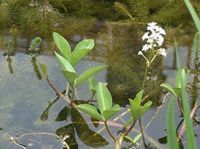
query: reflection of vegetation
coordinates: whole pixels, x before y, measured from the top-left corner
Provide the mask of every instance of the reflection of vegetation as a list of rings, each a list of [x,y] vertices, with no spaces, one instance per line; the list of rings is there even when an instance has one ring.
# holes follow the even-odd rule
[[[37,65],[37,60],[35,56],[32,56],[32,58],[31,62],[33,66],[33,69],[38,79],[41,80],[42,78],[41,74],[39,70],[38,63]]]
[[[6,60],[7,61],[9,70],[12,75],[14,73],[12,65],[12,60],[11,56],[8,56]]]
[[[102,21],[106,20],[112,22],[114,22],[118,25],[133,27],[132,25],[137,24],[145,24],[150,21],[155,21],[168,27],[170,32],[168,39],[171,40],[171,37],[178,36],[173,32],[179,32],[179,36],[186,33],[184,30],[188,25],[188,29],[191,30],[191,24],[189,20],[189,14],[186,9],[186,8],[181,0],[175,0],[171,1],[165,0],[162,1],[158,0],[150,1],[152,0],[129,0],[121,1],[120,3],[116,0],[102,1],[104,0],[46,0],[42,1],[38,0],[1,0],[0,3],[0,12],[0,30],[2,30],[1,35],[5,35],[5,34],[9,29],[11,35],[15,37],[15,42],[17,36],[21,35],[26,37],[29,41],[33,36],[38,35],[51,43],[51,33],[55,31],[59,32],[68,37],[68,39],[76,34],[80,35],[81,37],[88,36],[94,33],[96,34],[101,28]],[[193,0],[193,3],[198,10],[199,2]],[[98,31],[92,29],[96,26]]]

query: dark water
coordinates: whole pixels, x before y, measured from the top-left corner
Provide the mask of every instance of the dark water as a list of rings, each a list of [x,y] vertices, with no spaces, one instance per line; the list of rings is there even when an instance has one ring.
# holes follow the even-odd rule
[[[56,99],[56,95],[47,83],[40,73],[38,63],[45,63],[48,68],[48,72],[50,79],[61,91],[65,88],[66,82],[59,69],[59,66],[54,57],[48,54],[39,55],[35,59],[23,52],[18,52],[9,59],[2,55],[6,51],[0,51],[0,129],[0,149],[18,149],[19,147],[9,141],[10,137],[16,137],[28,133],[50,133],[64,136],[69,135],[67,141],[72,148],[113,148],[113,143],[111,139],[103,128],[103,125],[94,125],[86,115],[82,115],[73,109],[72,110],[67,107],[65,101]],[[144,63],[143,59],[137,56],[137,50],[133,54],[128,56],[124,53],[119,56],[119,53],[104,49],[102,53],[96,50],[96,54],[92,54],[80,63],[77,68],[78,72],[82,72],[88,68],[103,63],[111,65],[107,70],[97,74],[97,80],[108,82],[108,86],[113,96],[114,102],[123,105],[122,112],[127,110],[127,106],[128,98],[133,97],[140,88],[144,71],[143,67]],[[145,129],[147,142],[150,143],[149,147],[161,149],[167,148],[165,143],[165,139],[159,139],[166,136],[166,120],[167,104],[163,104],[158,113],[152,121],[152,118],[162,103],[165,94],[159,86],[164,81],[174,84],[175,73],[174,60],[174,50],[172,46],[168,46],[168,53],[167,57],[155,62],[150,75],[157,79],[147,81],[147,93],[153,93],[150,97],[154,104],[150,111],[143,116],[143,127],[147,126],[150,121],[152,123]],[[56,136],[44,135],[28,135],[19,139],[19,144],[25,145],[32,149],[58,149],[63,147]],[[192,66],[192,56],[189,56],[188,47],[184,46],[179,48],[181,54],[182,66]],[[77,88],[77,99],[82,100],[88,99],[91,95],[88,91],[87,83]],[[120,124],[129,119],[129,114],[122,117],[123,121],[121,120],[115,121]],[[132,134],[134,137],[139,131],[139,127],[136,125]],[[176,114],[177,124],[181,118],[177,107]],[[112,130],[115,134],[122,128],[112,127]],[[199,133],[199,127],[195,126],[197,136]],[[124,147],[128,148],[129,143],[125,143]],[[101,41],[95,41],[98,42],[97,47],[101,45]],[[95,131],[100,133],[95,135]]]

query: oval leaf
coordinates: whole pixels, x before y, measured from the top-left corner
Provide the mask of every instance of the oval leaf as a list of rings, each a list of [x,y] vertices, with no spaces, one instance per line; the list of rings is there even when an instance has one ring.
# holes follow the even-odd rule
[[[53,38],[58,48],[61,52],[64,57],[68,60],[70,61],[71,53],[71,48],[68,42],[59,34],[55,32],[53,34]]]
[[[102,116],[98,113],[97,109],[93,106],[88,104],[81,104],[77,106],[81,111],[89,115],[93,118],[97,120],[102,120]]]
[[[72,53],[72,65],[75,65],[85,56],[93,49],[94,45],[94,40],[92,39],[85,39],[81,41],[76,45],[76,46],[73,52]]]
[[[90,77],[99,72],[106,68],[108,66],[103,65],[105,66],[99,66],[91,68],[83,73],[76,79],[75,84],[77,86],[81,84],[86,80],[90,78]]]
[[[54,52],[58,62],[59,62],[60,66],[61,66],[61,70],[73,73],[77,73],[76,72],[72,65],[64,58],[60,55],[58,53]]]
[[[99,82],[97,86],[97,97],[98,107],[101,113],[103,114],[103,111],[108,110],[112,107],[112,97],[109,91],[106,86],[106,83]]]

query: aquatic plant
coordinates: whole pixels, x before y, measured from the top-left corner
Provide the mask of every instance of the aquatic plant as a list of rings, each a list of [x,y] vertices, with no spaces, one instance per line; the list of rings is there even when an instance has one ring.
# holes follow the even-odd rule
[[[178,105],[182,115],[183,115],[184,119],[184,122],[177,135],[175,131],[175,127],[174,122],[175,124],[174,115],[174,109],[175,103],[174,99],[171,99],[168,109],[168,116],[167,120],[168,126],[167,132],[168,130],[168,148],[180,149],[178,144],[177,141],[180,141],[180,139],[184,132],[186,131],[186,145],[188,149],[197,149],[197,145],[194,133],[191,118],[192,120],[196,112],[200,106],[199,104],[199,100],[196,98],[194,99],[191,110],[190,109],[189,98],[188,94],[186,90],[188,74],[188,70],[187,72],[186,69],[181,68],[180,63],[179,53],[177,48],[177,44],[175,41],[176,55],[176,63],[177,67],[176,76],[176,86],[174,87],[166,83],[161,85],[162,86],[168,90],[171,94],[177,98]],[[198,16],[195,10],[189,0],[184,0],[185,3],[193,19],[195,24],[198,31],[200,31],[200,21]],[[194,64],[197,66],[196,63],[198,63],[199,40],[199,32],[197,32],[194,38],[193,43],[193,47],[192,49],[195,54]],[[194,67],[197,68],[198,71],[198,67]]]
[[[98,82],[97,84],[93,77],[94,75],[107,67],[106,65],[101,66],[97,66],[89,69],[79,75],[76,73],[75,66],[80,63],[81,59],[85,56],[91,51],[94,46],[94,41],[91,39],[85,39],[79,42],[76,46],[73,52],[69,44],[62,36],[57,33],[53,33],[53,37],[56,44],[60,52],[60,55],[55,51],[55,55],[63,73],[68,82],[65,95],[57,91],[48,78],[46,66],[44,65],[40,65],[50,86],[56,91],[58,95],[65,99],[73,108],[76,108],[89,115],[94,119],[98,120],[103,122],[108,133],[113,140],[115,144],[115,149],[120,149],[124,139],[134,142],[129,135],[137,120],[139,120],[142,135],[140,133],[138,139],[142,136],[144,144],[145,146],[144,135],[142,128],[141,117],[148,111],[152,104],[151,100],[143,104],[143,92],[145,82],[147,75],[148,69],[156,57],[160,55],[166,56],[166,51],[160,50],[164,40],[165,31],[155,23],[149,23],[147,28],[148,32],[144,34],[143,39],[148,41],[146,45],[150,46],[149,48],[141,51],[138,53],[149,51],[155,53],[150,61],[142,54],[146,61],[146,69],[142,86],[142,91],[138,92],[134,99],[129,99],[130,107],[127,111],[128,112],[130,111],[131,118],[124,127],[125,128],[124,132],[116,136],[109,130],[108,122],[116,113],[120,111],[120,105],[113,105],[112,96],[106,86],[106,83]],[[90,80],[90,89],[92,92],[92,99],[95,93],[97,96],[97,106],[89,99],[89,103],[79,104],[76,103],[76,87],[82,84],[85,80]],[[72,93],[69,95],[70,88]],[[158,48],[156,50],[153,48]]]

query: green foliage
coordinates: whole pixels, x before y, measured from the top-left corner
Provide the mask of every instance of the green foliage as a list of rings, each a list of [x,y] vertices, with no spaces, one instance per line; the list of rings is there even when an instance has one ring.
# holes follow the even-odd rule
[[[84,57],[93,49],[94,45],[94,40],[90,39],[85,39],[79,42],[73,51],[71,51],[71,48],[69,44],[62,36],[57,33],[53,33],[53,37],[57,46],[60,51],[62,55],[61,55],[56,52],[55,53],[57,60],[61,67],[61,69],[66,79],[69,81],[70,85],[74,87],[80,85],[94,75],[99,72],[106,68],[108,66],[103,65],[94,67],[87,70],[81,74],[79,75],[77,74],[75,69],[74,66],[78,64],[83,57]]]
[[[97,98],[98,108],[100,112],[100,114],[94,106],[87,104],[81,104],[77,106],[80,110],[91,116],[93,119],[102,120],[104,121],[109,119],[119,111],[120,111],[120,106],[118,105],[114,105],[113,107],[112,98],[112,97],[109,91],[106,86],[106,83],[99,82],[97,86]]]
[[[71,63],[74,65],[78,64],[83,57],[84,57],[93,49],[94,45],[94,40],[92,39],[85,39],[81,41],[80,41],[76,46],[74,50],[71,55],[72,59]]]
[[[181,79],[181,88],[182,102],[183,106],[184,116],[186,127],[186,132],[187,148],[190,149],[197,149],[196,141],[193,129],[192,122],[190,118],[190,108],[188,100],[188,96],[186,90],[187,75],[185,69],[183,69],[182,68],[180,77]]]
[[[38,37],[34,38],[31,42],[30,46],[32,49],[36,49],[39,48],[40,45],[42,40],[41,39],[40,37]]]
[[[152,104],[152,103],[153,102],[149,101],[142,106],[141,103],[142,102],[143,90],[141,90],[141,91],[137,93],[136,97],[133,99],[135,100],[129,99],[130,104],[130,108],[131,114],[133,121],[134,121],[141,117],[144,113],[148,111]]]
[[[88,79],[89,90],[93,93],[97,92],[96,91],[97,86],[97,82],[93,76]]]
[[[182,69],[180,65],[179,57],[177,47],[177,45],[175,45],[176,51],[176,62],[177,66],[176,77],[176,87],[179,88],[179,93],[177,94],[176,88],[174,88],[167,84],[162,84],[162,86],[166,88],[170,92],[177,97],[179,97],[183,107],[183,112],[186,128],[186,136],[187,148],[190,149],[197,149],[196,141],[193,129],[192,122],[190,118],[190,106],[188,100],[189,98],[186,90],[188,74],[187,75],[186,69]],[[170,103],[168,109],[168,120],[167,118],[168,124],[168,145],[170,149],[172,146],[178,148],[178,146],[176,140],[175,128],[174,123],[175,123],[174,118],[174,101],[170,101]]]
[[[48,72],[46,64],[40,64],[40,67],[44,77],[46,80],[48,77]]]
[[[200,31],[200,20],[194,8],[189,0],[184,0],[185,3],[192,17],[198,31],[199,33]]]
[[[62,54],[64,58],[65,57],[68,61],[71,61],[71,48],[69,44],[62,36],[57,33],[54,32],[53,34],[53,38],[58,48]]]
[[[106,68],[107,68],[106,64],[105,66],[97,66],[89,69],[84,72],[76,78],[75,82],[75,86],[77,86],[81,84],[86,80],[88,80],[90,77],[99,72]]]
[[[93,118],[97,120],[103,120],[102,116],[100,114],[94,106],[87,104],[79,104],[77,107],[82,111],[87,114],[91,116]]]
[[[167,132],[168,136],[167,134],[168,149],[172,149],[171,148],[175,149],[179,149],[179,148],[176,137],[176,132],[175,119],[175,115],[174,117],[175,111],[175,100],[173,99],[171,99],[168,106],[167,119]]]

